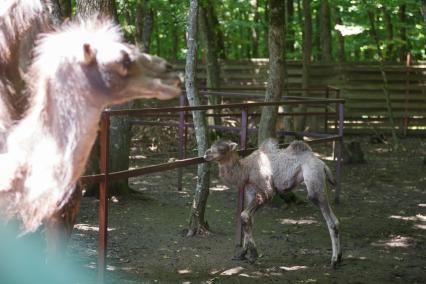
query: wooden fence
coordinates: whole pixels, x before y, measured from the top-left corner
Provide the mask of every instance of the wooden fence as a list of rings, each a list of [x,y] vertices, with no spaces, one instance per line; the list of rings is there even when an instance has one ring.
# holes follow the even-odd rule
[[[313,63],[310,69],[310,79],[311,87],[330,85],[341,90],[340,95],[346,100],[345,133],[363,133],[367,134],[387,132],[390,130],[388,111],[386,107],[383,89],[383,78],[377,63],[363,63],[325,64]],[[385,65],[384,69],[388,80],[388,86],[397,129],[400,134],[419,134],[426,133],[426,65],[413,65],[409,67],[401,65]],[[236,88],[249,90],[267,86],[268,61],[263,59],[248,61],[226,61],[221,63],[221,88]],[[289,61],[286,64],[286,88],[301,88],[301,62]],[[204,86],[206,78],[205,64],[201,61],[198,65],[198,81]],[[176,62],[177,69],[184,70],[184,62]],[[289,95],[300,95],[300,92],[292,91]],[[309,94],[314,97],[317,94]]]

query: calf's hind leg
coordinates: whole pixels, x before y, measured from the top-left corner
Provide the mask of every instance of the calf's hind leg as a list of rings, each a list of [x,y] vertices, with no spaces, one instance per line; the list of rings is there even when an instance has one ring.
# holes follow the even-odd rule
[[[314,187],[313,184],[307,182],[308,192],[308,197],[310,201],[318,207],[319,207],[328,227],[332,245],[332,252],[331,265],[334,269],[336,267],[337,263],[341,261],[342,254],[341,250],[340,241],[339,222],[337,218],[334,214],[325,197],[323,189],[325,185]]]

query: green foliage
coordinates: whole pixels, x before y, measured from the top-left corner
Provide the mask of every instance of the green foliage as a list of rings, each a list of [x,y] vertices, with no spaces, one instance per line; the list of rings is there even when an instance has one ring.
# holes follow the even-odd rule
[[[370,25],[368,19],[367,11],[374,13],[376,27],[380,42],[380,47],[389,61],[399,61],[399,50],[406,50],[411,52],[415,60],[426,59],[425,48],[426,41],[423,18],[420,5],[418,0],[329,0],[331,11],[333,46],[333,59],[337,58],[338,32],[335,28],[337,19],[334,11],[338,11],[345,26],[364,28],[362,33],[345,36],[345,56],[347,61],[367,61],[376,60],[376,47],[369,33]],[[254,52],[253,35],[257,35],[259,57],[267,57],[267,0],[255,0],[199,0],[213,4],[220,30],[223,37],[223,48],[228,59],[242,59],[251,58]],[[149,4],[154,12],[154,27],[151,39],[151,52],[167,58],[172,58],[173,40],[172,34],[177,34],[177,58],[184,59],[186,52],[186,25],[189,0],[148,0]],[[286,21],[287,40],[294,46],[286,52],[287,59],[301,60],[302,25],[301,0],[293,0],[294,11],[290,21]],[[145,0],[116,0],[119,19],[128,40],[134,42],[136,9],[137,3]],[[321,18],[319,11],[320,0],[312,0],[311,4],[313,27],[313,48],[312,53],[314,60],[319,59],[320,53],[320,27],[319,22]],[[389,14],[392,25],[393,38],[390,39],[384,15],[384,11]],[[405,23],[400,20],[400,7],[405,5]],[[405,31],[406,35],[405,40],[401,34]],[[204,52],[200,49],[200,56]],[[291,0],[282,0],[286,2]]]

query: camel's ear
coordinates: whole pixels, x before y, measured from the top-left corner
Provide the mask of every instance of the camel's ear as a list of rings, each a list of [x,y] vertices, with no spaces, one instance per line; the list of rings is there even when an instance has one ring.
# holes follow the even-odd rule
[[[231,151],[235,151],[238,150],[238,144],[234,142],[231,142],[229,145],[229,146],[231,150]]]
[[[91,46],[87,43],[86,42],[83,46],[84,58],[84,62],[86,65],[90,65],[94,63],[96,60],[96,56],[95,52]]]

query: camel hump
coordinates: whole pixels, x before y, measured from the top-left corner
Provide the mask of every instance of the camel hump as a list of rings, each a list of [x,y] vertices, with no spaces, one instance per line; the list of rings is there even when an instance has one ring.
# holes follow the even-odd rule
[[[295,153],[299,153],[308,151],[312,151],[311,147],[307,144],[305,142],[296,140],[297,141],[292,141],[288,147],[291,151]]]
[[[260,151],[268,153],[275,152],[279,149],[278,141],[276,139],[272,138],[268,138],[263,142],[262,143],[259,148],[260,150]]]

